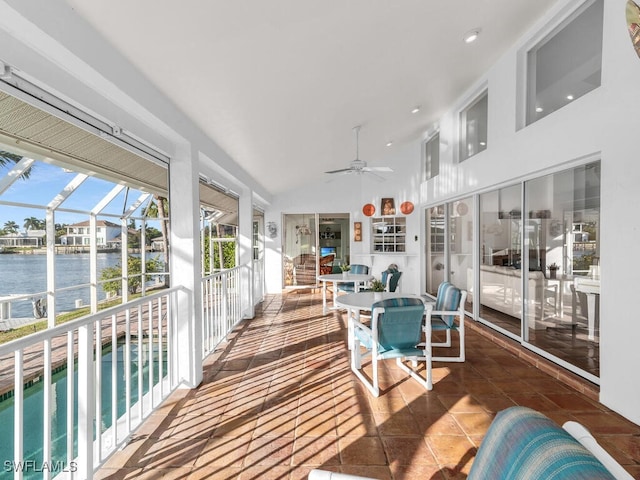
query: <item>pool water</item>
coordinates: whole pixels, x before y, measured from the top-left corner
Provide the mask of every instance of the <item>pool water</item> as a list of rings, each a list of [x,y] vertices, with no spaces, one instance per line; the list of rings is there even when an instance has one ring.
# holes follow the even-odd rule
[[[26,463],[21,467],[25,479],[33,479],[42,478],[44,469],[48,469],[53,477],[62,471],[65,467],[73,469],[74,465],[66,465],[67,453],[67,370],[63,369],[52,376],[52,413],[51,424],[52,460],[50,464],[44,464],[42,459],[43,431],[43,383],[39,382],[25,389],[23,426],[24,438],[24,459]],[[14,418],[14,405],[13,396],[0,403],[0,480],[13,478],[15,467],[13,460],[14,450],[13,440]],[[103,432],[113,426],[111,397],[113,350],[109,348],[102,356],[102,382],[100,394],[102,402],[100,424],[100,431]],[[126,412],[124,345],[119,343],[116,352],[117,370],[118,418]],[[138,344],[131,343],[131,405],[138,401]],[[145,345],[143,355],[143,394],[147,393],[149,388],[149,360],[148,345]],[[77,457],[77,367],[74,372],[74,448],[73,457]],[[160,360],[158,352],[154,351],[153,356],[154,386],[158,383],[158,364]],[[166,375],[166,352],[162,352],[163,374]]]

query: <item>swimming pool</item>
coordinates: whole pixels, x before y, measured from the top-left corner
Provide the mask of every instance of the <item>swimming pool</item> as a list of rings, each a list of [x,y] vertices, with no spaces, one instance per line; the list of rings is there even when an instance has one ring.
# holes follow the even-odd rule
[[[16,466],[13,461],[14,455],[13,435],[14,423],[14,404],[12,396],[0,403],[0,479],[12,479],[15,468],[21,468],[25,479],[41,479],[45,470],[50,470],[52,478],[65,469],[74,469],[74,464],[67,464],[67,413],[68,409],[67,386],[67,371],[65,367],[52,375],[52,393],[51,406],[52,410],[51,429],[52,458],[50,463],[43,463],[43,429],[44,425],[43,410],[43,382],[37,382],[24,390],[24,416],[23,421],[24,443],[24,463]],[[127,412],[125,385],[124,341],[118,344],[115,355],[110,347],[104,347],[102,359],[102,379],[99,393],[101,400],[100,430],[101,434],[113,427],[112,408],[112,364],[115,356],[117,375],[116,389],[118,394],[117,416],[120,417]],[[132,406],[138,401],[138,362],[142,360],[143,394],[149,391],[149,381],[150,361],[153,362],[153,386],[159,382],[159,361],[163,362],[162,372],[167,372],[167,357],[164,351],[160,357],[158,350],[154,350],[151,359],[148,350],[144,349],[140,359],[137,344],[131,343],[130,391]],[[74,391],[74,429],[73,458],[77,457],[77,387]],[[74,372],[74,384],[77,385],[77,367]]]

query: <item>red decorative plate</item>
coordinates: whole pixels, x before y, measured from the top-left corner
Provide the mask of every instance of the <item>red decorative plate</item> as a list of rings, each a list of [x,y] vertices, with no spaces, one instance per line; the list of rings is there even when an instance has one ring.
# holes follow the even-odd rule
[[[403,214],[407,215],[412,213],[414,209],[414,206],[412,202],[410,202],[406,201],[401,204],[400,209]]]
[[[375,212],[375,206],[372,204],[368,204],[364,205],[362,210],[365,216],[372,216]]]

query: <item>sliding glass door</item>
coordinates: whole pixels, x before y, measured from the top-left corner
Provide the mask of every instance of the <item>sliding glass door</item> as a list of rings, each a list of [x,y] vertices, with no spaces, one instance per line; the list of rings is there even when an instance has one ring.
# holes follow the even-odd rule
[[[530,312],[524,339],[538,348],[549,351],[562,360],[568,362],[597,377],[599,373],[599,343],[600,321],[599,315],[600,281],[600,161],[525,182],[526,231],[535,241],[528,242],[529,273],[527,283]]]
[[[427,208],[425,212],[426,253],[425,284],[427,293],[435,296],[440,282],[447,280],[468,291],[467,311],[478,320],[596,383],[599,377],[600,297],[600,161],[580,166]]]

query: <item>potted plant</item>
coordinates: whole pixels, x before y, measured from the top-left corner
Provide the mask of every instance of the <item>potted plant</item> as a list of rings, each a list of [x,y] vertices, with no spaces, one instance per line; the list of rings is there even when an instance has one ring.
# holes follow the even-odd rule
[[[549,272],[549,276],[551,279],[555,279],[556,277],[557,271],[559,267],[558,266],[555,262],[548,266]]]
[[[350,269],[351,268],[349,264],[344,263],[340,263],[340,268],[342,272],[343,277],[346,278]]]
[[[374,293],[374,300],[378,300],[382,299],[382,293],[385,289],[385,285],[379,280],[378,279],[374,279],[371,283],[371,289]]]

